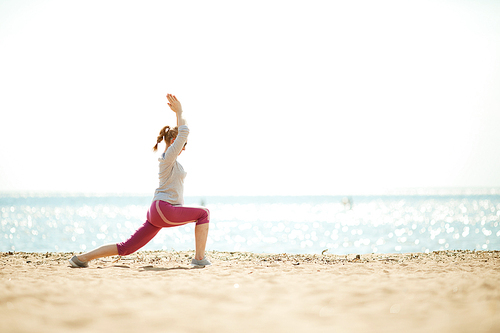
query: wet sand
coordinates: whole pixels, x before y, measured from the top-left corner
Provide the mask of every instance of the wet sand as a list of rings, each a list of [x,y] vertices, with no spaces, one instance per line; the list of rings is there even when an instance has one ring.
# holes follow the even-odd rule
[[[137,253],[114,262],[117,257],[94,261],[86,269],[72,269],[67,263],[72,253],[0,253],[0,332],[278,332],[500,332],[500,251],[444,251],[431,253],[350,255],[342,256],[327,254],[309,255],[259,254],[236,252],[208,252],[213,265],[193,270],[189,265],[193,252],[154,251]]]

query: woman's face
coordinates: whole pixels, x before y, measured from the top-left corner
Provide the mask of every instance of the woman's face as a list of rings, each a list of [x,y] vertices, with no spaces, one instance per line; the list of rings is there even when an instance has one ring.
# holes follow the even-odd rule
[[[183,147],[179,154],[180,155],[186,148],[187,142],[186,142]]]

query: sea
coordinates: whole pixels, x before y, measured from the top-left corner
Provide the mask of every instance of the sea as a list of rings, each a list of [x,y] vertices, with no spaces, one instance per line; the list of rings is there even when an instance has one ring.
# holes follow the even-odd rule
[[[210,231],[206,250],[227,251],[245,251],[259,253],[319,254],[326,253],[341,255],[375,253],[410,253],[449,250],[500,250],[500,190],[485,191],[462,191],[451,193],[434,192],[430,193],[411,192],[381,195],[323,196],[226,196],[185,197],[185,206],[204,206],[211,211]],[[78,252],[90,250],[104,244],[120,242],[127,239],[144,221],[153,197],[144,195],[46,195],[0,194],[0,251],[43,252]],[[141,250],[172,250],[177,251],[194,249],[194,223],[183,226],[164,229]]]

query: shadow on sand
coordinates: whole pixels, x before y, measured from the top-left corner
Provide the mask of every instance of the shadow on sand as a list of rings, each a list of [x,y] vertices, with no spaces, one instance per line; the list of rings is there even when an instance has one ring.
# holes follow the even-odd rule
[[[205,267],[184,267],[180,266],[174,267],[162,267],[146,266],[142,266],[144,267],[140,267],[140,271],[162,271],[179,270],[183,270],[200,269]]]

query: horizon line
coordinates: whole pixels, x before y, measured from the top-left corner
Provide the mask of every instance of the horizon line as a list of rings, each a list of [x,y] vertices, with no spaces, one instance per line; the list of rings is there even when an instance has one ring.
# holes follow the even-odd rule
[[[231,194],[201,194],[185,195],[184,198],[225,197],[338,197],[383,196],[433,196],[490,195],[500,195],[500,187],[451,187],[447,188],[408,188],[394,189],[383,191],[378,191],[340,192],[333,192],[329,194],[314,194],[310,193],[304,194]],[[0,197],[111,197],[116,196],[131,197],[136,196],[140,197],[145,196],[153,196],[153,193],[133,192],[88,192],[46,191],[0,191]]]

